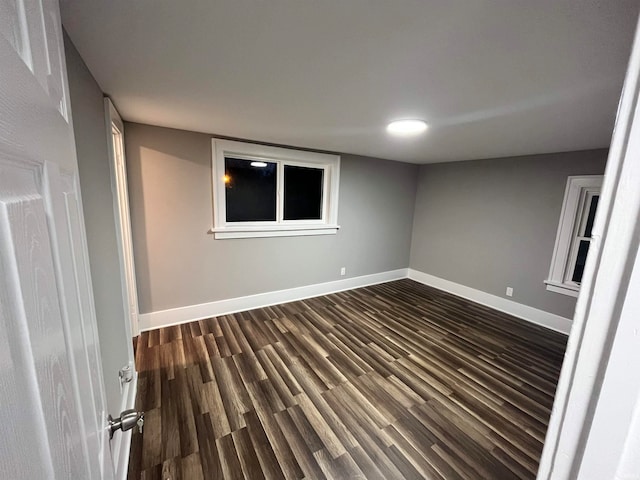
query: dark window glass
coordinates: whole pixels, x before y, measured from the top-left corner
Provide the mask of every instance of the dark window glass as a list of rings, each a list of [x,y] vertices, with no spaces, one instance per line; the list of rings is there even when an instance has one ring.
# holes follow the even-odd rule
[[[284,165],[284,220],[316,220],[321,219],[322,213],[323,181],[324,169]]]
[[[267,162],[255,162],[248,160],[225,157],[225,176],[226,222],[276,221],[277,163]]]
[[[592,233],[592,230],[596,212],[599,199],[599,196],[596,195],[591,198],[591,202],[587,219],[584,236],[587,237],[591,237]]]
[[[590,244],[589,240],[580,240],[577,258],[572,278],[572,281],[579,283],[581,283],[587,256]]]

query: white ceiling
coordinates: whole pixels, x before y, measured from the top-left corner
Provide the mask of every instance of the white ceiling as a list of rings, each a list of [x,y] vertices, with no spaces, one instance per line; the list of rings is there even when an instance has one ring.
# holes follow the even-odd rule
[[[587,149],[608,146],[640,4],[640,0],[92,0],[60,0],[64,26],[103,90],[111,96],[125,120],[287,145],[423,163]],[[387,121],[408,117],[424,118],[431,126],[426,135],[411,139],[392,138],[384,132]]]

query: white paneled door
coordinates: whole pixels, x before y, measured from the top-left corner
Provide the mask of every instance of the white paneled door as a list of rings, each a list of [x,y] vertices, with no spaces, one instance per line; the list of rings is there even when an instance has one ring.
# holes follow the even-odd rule
[[[0,0],[0,479],[110,479],[114,476],[106,424],[105,399],[85,236],[58,5],[56,0]]]

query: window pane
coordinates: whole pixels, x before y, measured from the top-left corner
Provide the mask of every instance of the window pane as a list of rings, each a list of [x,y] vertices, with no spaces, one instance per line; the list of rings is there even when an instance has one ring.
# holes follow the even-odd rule
[[[270,162],[257,162],[229,157],[225,157],[225,182],[226,222],[276,221],[277,164]]]
[[[592,233],[592,230],[596,212],[599,199],[599,195],[594,195],[591,199],[591,203],[589,207],[589,211],[586,224],[584,236],[587,237],[591,237]]]
[[[324,170],[322,169],[284,165],[284,220],[302,220],[321,219],[322,215],[323,181]]]
[[[579,283],[581,282],[583,274],[590,243],[588,240],[581,240],[579,246],[578,253],[574,270],[572,278],[572,281]]]

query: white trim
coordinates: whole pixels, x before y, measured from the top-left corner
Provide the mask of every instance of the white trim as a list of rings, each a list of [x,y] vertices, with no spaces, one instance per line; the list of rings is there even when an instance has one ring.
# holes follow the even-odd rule
[[[566,295],[577,297],[581,286],[571,280],[577,257],[577,238],[581,234],[580,230],[584,228],[585,219],[590,205],[587,201],[590,194],[599,194],[603,180],[603,175],[586,175],[582,176],[569,176],[567,180],[560,218],[548,278],[545,282],[547,290]]]
[[[530,322],[567,335],[571,328],[572,320],[567,318],[525,305],[491,294],[419,271],[410,268],[407,276],[411,279],[424,284],[467,299]]]
[[[104,100],[109,162],[116,231],[118,243],[118,252],[123,299],[125,311],[125,324],[132,338],[139,334],[139,315],[136,280],[130,218],[129,200],[126,173],[126,160],[124,156],[124,128],[123,121],[109,98],[105,96]],[[116,146],[113,141],[113,127],[120,133],[122,143],[121,162],[118,162],[118,157],[115,151]],[[130,359],[133,359],[133,351],[130,347]]]
[[[285,303],[396,280],[408,278],[486,306],[513,316],[567,335],[573,323],[570,319],[506,299],[425,273],[412,269],[399,269],[390,271],[300,287],[222,300],[206,303],[140,314],[139,319],[140,331],[146,331],[207,318]]]
[[[340,227],[339,225],[328,225],[324,226],[316,225],[292,225],[262,227],[252,227],[248,226],[238,227],[216,228],[212,229],[209,233],[213,233],[215,239],[250,238],[281,237],[284,236],[300,236],[321,235],[336,234]]]
[[[569,284],[559,283],[549,280],[545,280],[544,282],[546,285],[546,289],[553,292],[575,297],[578,298],[580,286]]]
[[[124,126],[122,120],[110,99],[105,97],[104,102],[111,184],[116,231],[118,243],[118,252],[124,312],[124,326],[128,334],[132,337],[139,335],[139,314],[131,229],[126,173],[126,160],[124,154]],[[111,453],[117,480],[126,480],[127,476],[132,432],[118,432],[111,441]],[[132,342],[128,341],[127,346],[128,361],[132,368],[133,374],[131,382],[125,383],[121,392],[121,412],[111,412],[114,416],[120,415],[122,411],[134,408],[138,376],[135,370]],[[118,146],[114,143],[113,136],[114,127],[118,132],[122,144]],[[123,149],[118,153],[114,150],[119,147]]]
[[[130,450],[132,434],[132,430],[124,432],[116,432],[112,441],[112,455],[116,473],[116,480],[126,480],[127,478],[130,456]],[[138,374],[133,369],[133,376],[131,381],[124,384],[123,389],[121,412],[135,407],[135,401],[137,392]],[[115,414],[120,416],[120,413]]]
[[[408,271],[406,268],[306,286],[217,301],[195,305],[141,314],[139,320],[141,331],[149,330],[188,322],[196,320],[290,302],[356,288],[407,278]]]
[[[216,239],[262,237],[337,234],[337,228],[339,185],[340,156],[336,155],[313,152],[212,138],[212,169],[213,207],[213,226],[211,231]],[[226,192],[224,180],[225,174],[225,156],[249,160],[277,163],[277,182],[276,217],[275,221],[253,222],[226,222]],[[321,218],[317,220],[284,220],[284,165],[323,169],[323,182]],[[274,233],[275,231],[284,231],[288,233]]]

